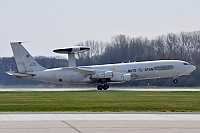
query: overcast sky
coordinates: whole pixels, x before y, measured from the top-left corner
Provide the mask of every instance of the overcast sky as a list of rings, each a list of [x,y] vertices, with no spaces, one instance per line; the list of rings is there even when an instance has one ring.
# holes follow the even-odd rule
[[[0,0],[0,57],[10,57],[13,55],[9,43],[13,41],[32,41],[24,45],[33,56],[43,55],[44,56],[57,56],[58,54],[53,53],[52,50],[57,48],[61,48],[74,45],[80,42],[88,40],[106,41],[110,41],[111,37],[115,35],[122,34],[132,37],[145,36],[151,39],[161,35],[165,35],[168,33],[178,33],[182,31],[195,31],[200,30],[200,0]]]

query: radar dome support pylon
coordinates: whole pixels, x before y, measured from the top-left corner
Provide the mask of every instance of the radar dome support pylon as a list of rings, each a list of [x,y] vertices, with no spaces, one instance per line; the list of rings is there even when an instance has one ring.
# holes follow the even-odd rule
[[[59,49],[57,49],[53,50],[53,52],[61,54],[68,54],[68,57],[69,67],[76,67],[76,61],[75,54],[78,53],[88,51],[90,50],[90,48],[85,46],[74,46],[65,48]]]

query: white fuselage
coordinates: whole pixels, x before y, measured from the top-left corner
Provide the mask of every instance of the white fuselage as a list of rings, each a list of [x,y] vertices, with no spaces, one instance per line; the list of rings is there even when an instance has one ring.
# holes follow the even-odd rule
[[[146,79],[164,78],[169,77],[173,77],[175,78],[184,75],[188,75],[193,71],[197,68],[196,67],[187,63],[188,62],[177,60],[158,60],[160,61],[156,61],[134,62],[129,63],[109,64],[104,65],[82,66],[76,68],[96,71],[95,72],[95,73],[108,72],[112,72],[111,78],[106,78],[108,82],[121,82]],[[26,77],[29,79],[48,82],[59,83],[90,83],[99,82],[98,79],[93,78],[94,76],[93,74],[89,74],[80,72],[78,71],[73,71],[72,69],[65,67],[67,68],[57,68],[44,70],[42,71],[30,72],[28,73],[33,74],[36,76],[30,77]],[[126,77],[130,76],[131,78],[126,78]]]

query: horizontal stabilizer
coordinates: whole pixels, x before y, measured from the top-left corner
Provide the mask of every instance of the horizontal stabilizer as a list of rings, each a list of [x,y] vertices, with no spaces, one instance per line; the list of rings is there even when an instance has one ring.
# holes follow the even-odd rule
[[[9,71],[10,72],[5,72],[9,75],[19,77],[30,77],[35,76],[37,75],[24,73],[17,72],[13,72]]]

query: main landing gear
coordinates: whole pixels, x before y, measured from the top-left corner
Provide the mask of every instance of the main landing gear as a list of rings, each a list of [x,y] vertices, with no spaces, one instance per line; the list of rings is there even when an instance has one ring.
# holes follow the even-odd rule
[[[101,84],[103,85],[98,85],[97,88],[99,90],[107,90],[109,87],[109,85],[105,84]]]

